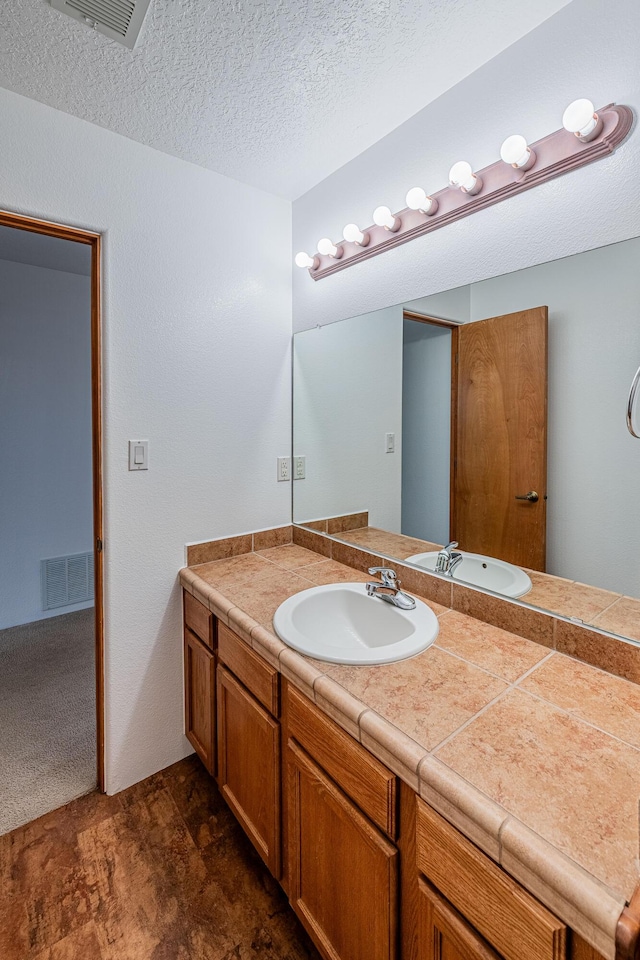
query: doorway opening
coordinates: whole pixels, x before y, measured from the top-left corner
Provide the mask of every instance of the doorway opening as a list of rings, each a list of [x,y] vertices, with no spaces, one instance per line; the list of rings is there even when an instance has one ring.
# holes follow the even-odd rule
[[[403,311],[403,359],[402,534],[439,544],[455,540],[464,552],[489,557],[544,573],[546,562],[547,345],[548,308],[543,306],[460,324],[407,310]]]
[[[0,835],[94,789],[104,790],[104,668],[100,269],[101,239],[98,234],[0,211],[0,444],[3,451],[0,472]]]

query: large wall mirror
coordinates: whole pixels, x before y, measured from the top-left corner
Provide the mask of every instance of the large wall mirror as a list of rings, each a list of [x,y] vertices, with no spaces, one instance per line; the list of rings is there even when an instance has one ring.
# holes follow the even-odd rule
[[[629,434],[625,418],[629,387],[640,360],[640,242],[637,238],[296,334],[294,338],[294,456],[305,456],[305,477],[293,482],[293,522],[333,534],[342,540],[558,614],[640,641],[640,442]]]

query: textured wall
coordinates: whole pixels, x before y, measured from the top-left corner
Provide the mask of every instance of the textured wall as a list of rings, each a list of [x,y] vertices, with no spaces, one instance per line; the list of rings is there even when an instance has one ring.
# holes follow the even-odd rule
[[[619,0],[614,6],[604,0],[574,0],[569,5],[294,203],[294,250],[313,250],[320,236],[340,237],[343,225],[352,220],[368,226],[373,208],[381,202],[400,210],[408,188],[418,183],[428,191],[444,186],[451,162],[465,158],[479,169],[497,158],[503,138],[518,131],[532,141],[559,127],[565,105],[576,97],[589,96],[598,107],[615,100],[640,109],[640,6],[636,0]],[[305,272],[294,267],[294,329],[298,330],[355,315],[636,235],[640,232],[640,142],[636,129],[612,157],[553,181],[316,283]]]
[[[0,259],[0,509],[0,629],[91,606],[92,602],[42,611],[40,561],[45,558],[93,551],[91,431],[91,382],[90,281],[88,277]]]
[[[371,525],[400,532],[400,506],[402,450],[402,316],[400,308],[393,308],[302,333],[294,340],[294,398],[295,412],[294,455],[306,455],[306,479],[293,482],[294,519],[298,522],[367,510]],[[385,435],[388,431],[395,434],[395,453],[385,453]]]
[[[179,759],[191,750],[182,733],[180,606],[177,571],[184,564],[184,543],[289,522],[290,486],[276,481],[276,458],[290,447],[290,207],[286,202],[156,151],[22,97],[0,90],[0,207],[104,232],[104,309],[107,782],[112,793]],[[127,472],[127,440],[142,437],[150,439],[150,471]]]

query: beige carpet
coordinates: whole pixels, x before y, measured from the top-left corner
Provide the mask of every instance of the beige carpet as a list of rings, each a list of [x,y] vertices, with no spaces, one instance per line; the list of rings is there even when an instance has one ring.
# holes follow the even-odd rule
[[[0,835],[49,812],[96,787],[95,675],[94,670],[94,610],[90,608],[16,627],[0,630]]]

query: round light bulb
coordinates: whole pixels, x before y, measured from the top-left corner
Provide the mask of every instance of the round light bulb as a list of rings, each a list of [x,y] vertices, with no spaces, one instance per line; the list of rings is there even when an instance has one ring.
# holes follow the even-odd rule
[[[465,161],[459,161],[452,166],[449,172],[449,181],[451,186],[460,188],[472,184],[473,172],[471,165]]]
[[[303,268],[312,268],[315,263],[315,258],[310,257],[306,252],[299,252],[295,257],[295,263],[298,267]]]
[[[338,252],[338,249],[329,238],[323,238],[318,241],[317,248],[318,252],[322,255],[334,257],[335,258]]]
[[[418,210],[426,214],[434,213],[438,203],[429,197],[421,187],[414,187],[409,190],[405,200],[407,207],[413,210]]]
[[[594,138],[599,132],[601,128],[601,120],[595,112],[593,103],[587,99],[579,99],[572,102],[565,110],[563,116],[563,127],[569,132],[574,134],[581,140],[586,141]]]
[[[357,224],[353,223],[349,223],[344,227],[343,234],[344,241],[355,243],[361,246],[366,246],[369,241],[369,235],[361,231]]]
[[[373,213],[373,219],[375,224],[379,226],[384,227],[390,231],[394,232],[399,228],[400,224],[399,218],[393,216],[389,207],[383,205],[376,208]]]
[[[501,160],[506,163],[518,169],[527,169],[532,166],[535,159],[533,152],[528,146],[526,139],[520,135],[514,135],[507,138],[502,144],[500,151]]]
[[[449,182],[451,186],[459,188],[464,192],[472,195],[478,193],[482,187],[482,183],[481,178],[474,174],[472,167],[467,161],[457,161],[451,168],[449,174]]]

